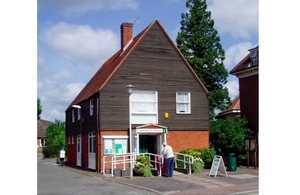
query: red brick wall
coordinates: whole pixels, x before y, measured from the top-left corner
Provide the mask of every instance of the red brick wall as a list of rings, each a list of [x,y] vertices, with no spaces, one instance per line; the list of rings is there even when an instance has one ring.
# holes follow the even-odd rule
[[[259,102],[258,95],[258,75],[254,75],[254,76],[247,77],[240,79],[239,78],[240,94],[240,100],[241,114],[242,116],[246,116],[249,122],[250,126],[250,128],[255,131],[253,132],[258,132],[258,121],[259,115],[258,108],[259,110],[258,100]]]
[[[198,148],[209,147],[209,131],[206,130],[202,131],[198,131],[168,131],[167,136],[167,141],[168,145],[172,146],[174,152],[179,152],[182,150],[189,148]]]
[[[189,148],[198,148],[209,147],[209,130],[185,131],[175,131],[169,130],[167,134],[167,141],[169,145],[173,148],[174,152],[179,152],[182,150]],[[128,130],[114,131],[101,131],[99,138],[100,142],[99,147],[96,151],[99,149],[97,156],[97,159],[101,159],[99,163],[97,162],[96,168],[99,164],[98,172],[102,172],[103,166],[102,164],[104,152],[104,143],[103,136],[118,135],[128,136]],[[76,166],[77,157],[77,136],[74,139],[74,144],[68,144],[67,155],[67,161],[70,166]],[[87,169],[88,163],[88,136],[83,134],[83,161],[82,163],[83,169]]]

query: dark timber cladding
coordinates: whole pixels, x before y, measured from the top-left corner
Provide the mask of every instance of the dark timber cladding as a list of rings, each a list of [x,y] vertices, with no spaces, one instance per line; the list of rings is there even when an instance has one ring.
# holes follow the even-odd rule
[[[158,104],[159,124],[166,126],[173,130],[190,130],[209,129],[209,120],[207,95],[180,55],[174,45],[156,22],[132,51],[112,77],[104,88],[100,93],[101,108],[100,109],[100,129],[105,130],[114,130],[127,129],[129,120],[129,101],[126,86],[129,83],[135,86],[134,90],[152,90],[158,92]],[[191,92],[191,114],[176,114],[176,92]],[[170,116],[168,120],[164,118],[164,112],[168,112]]]

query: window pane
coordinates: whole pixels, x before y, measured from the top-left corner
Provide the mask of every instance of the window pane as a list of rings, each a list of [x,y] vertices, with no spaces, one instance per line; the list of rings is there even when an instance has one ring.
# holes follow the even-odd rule
[[[157,116],[157,92],[155,91],[138,91],[136,90],[132,92],[131,105],[132,110],[131,111],[132,119],[132,123],[135,124],[143,124],[152,123],[157,124],[158,121]]]
[[[177,92],[176,95],[176,113],[190,113],[190,93],[188,92]]]

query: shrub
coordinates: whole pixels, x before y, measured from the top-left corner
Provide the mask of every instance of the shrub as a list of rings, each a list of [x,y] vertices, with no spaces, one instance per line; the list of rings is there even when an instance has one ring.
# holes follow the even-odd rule
[[[50,158],[55,157],[57,156],[57,152],[56,148],[52,145],[44,147],[43,146],[43,150],[42,152],[44,156],[44,158]]]
[[[198,174],[200,174],[201,173],[204,166],[204,163],[201,158],[198,158],[194,159],[194,164],[193,162],[192,169],[193,173]]]
[[[134,166],[134,167],[139,170],[138,171],[142,172],[144,177],[149,177],[153,176],[152,173],[151,169],[153,166],[150,162],[149,156],[147,155],[145,155],[141,154],[143,155],[138,155],[136,158]]]
[[[216,154],[216,152],[214,148],[202,148],[201,150],[200,148],[201,154],[200,156],[204,163],[204,168],[209,169],[211,168],[212,163],[213,159]]]

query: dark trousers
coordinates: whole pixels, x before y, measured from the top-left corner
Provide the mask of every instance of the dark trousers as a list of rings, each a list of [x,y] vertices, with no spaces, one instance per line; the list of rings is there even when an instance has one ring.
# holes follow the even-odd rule
[[[64,164],[64,158],[60,158],[60,163],[62,167]]]
[[[174,165],[175,161],[174,163],[174,157],[169,157],[171,158],[167,158],[166,161],[166,176],[171,177],[173,176]]]

